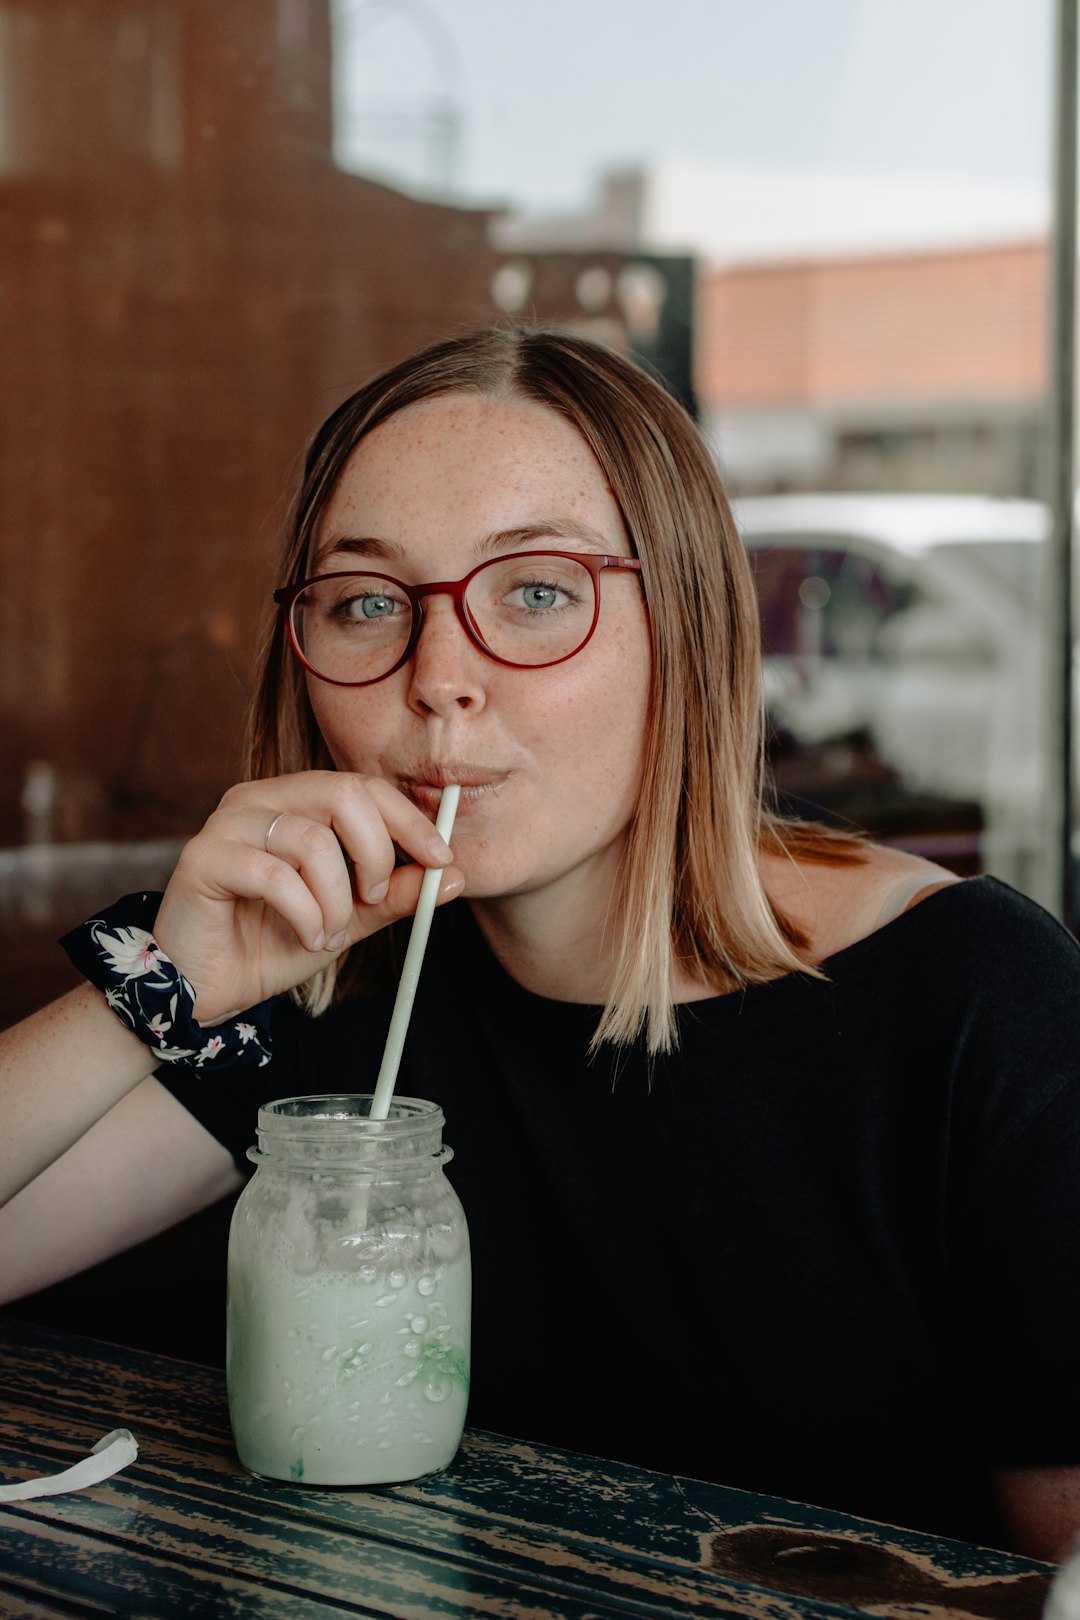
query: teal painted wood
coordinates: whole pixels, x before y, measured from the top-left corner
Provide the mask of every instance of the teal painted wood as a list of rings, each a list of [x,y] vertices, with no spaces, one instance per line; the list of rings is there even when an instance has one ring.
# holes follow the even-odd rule
[[[1047,1565],[789,1503],[471,1431],[450,1470],[401,1487],[323,1491],[251,1479],[234,1458],[221,1373],[0,1319],[0,1476],[7,1480],[67,1466],[109,1428],[127,1425],[140,1441],[140,1459],[127,1470],[92,1490],[0,1508],[0,1615],[41,1612],[295,1616],[349,1614],[435,1620],[461,1615],[564,1617],[715,1615],[767,1620],[863,1614],[1033,1620],[1041,1613],[1051,1572]],[[11,1608],[31,1593],[41,1610]]]

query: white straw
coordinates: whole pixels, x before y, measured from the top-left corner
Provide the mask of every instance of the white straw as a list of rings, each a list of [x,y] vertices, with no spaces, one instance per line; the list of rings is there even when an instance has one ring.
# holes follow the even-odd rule
[[[392,1015],[386,1044],[369,1115],[370,1119],[385,1120],[388,1115],[431,923],[442,876],[442,868],[428,868],[424,874]],[[449,843],[461,791],[458,784],[444,786],[434,830]]]

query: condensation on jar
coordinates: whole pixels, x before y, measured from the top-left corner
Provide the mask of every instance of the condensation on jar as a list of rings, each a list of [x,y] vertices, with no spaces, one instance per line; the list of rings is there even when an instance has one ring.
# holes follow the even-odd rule
[[[471,1273],[468,1234],[462,1206],[442,1169],[453,1153],[442,1143],[443,1112],[423,1099],[397,1098],[385,1122],[370,1119],[370,1096],[326,1095],[277,1100],[259,1109],[258,1146],[248,1152],[258,1169],[235,1206],[228,1245],[227,1376],[230,1418],[239,1459],[254,1475],[312,1485],[369,1485],[411,1480],[446,1467],[458,1449],[465,1421],[469,1380]]]

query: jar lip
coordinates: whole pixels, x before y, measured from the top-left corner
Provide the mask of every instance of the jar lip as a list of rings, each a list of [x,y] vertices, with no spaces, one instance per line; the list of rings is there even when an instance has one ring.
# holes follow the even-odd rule
[[[441,1107],[431,1100],[408,1097],[394,1097],[386,1120],[371,1120],[370,1113],[373,1096],[368,1094],[317,1093],[273,1100],[261,1106],[258,1112],[258,1129],[274,1137],[307,1138],[316,1137],[324,1141],[335,1138],[370,1140],[377,1138],[399,1140],[423,1131],[440,1130],[445,1122]]]

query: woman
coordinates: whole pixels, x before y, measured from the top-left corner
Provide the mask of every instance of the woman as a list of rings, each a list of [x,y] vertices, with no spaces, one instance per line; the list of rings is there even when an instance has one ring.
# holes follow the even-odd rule
[[[1053,1556],[1080,1522],[1079,1436],[1065,1380],[1075,1334],[1078,947],[1049,917],[990,878],[964,882],[920,859],[778,820],[763,811],[757,616],[752,580],[709,456],[683,412],[641,371],[587,341],[528,330],[481,332],[436,346],[371,383],[330,417],[309,455],[253,726],[251,771],[186,848],[152,925],[155,942],[193,987],[195,1026],[85,986],[4,1037],[1,1270],[13,1298],[146,1236],[239,1187],[259,1100],[326,1089],[370,1090],[382,1051],[400,946],[425,865],[443,867],[443,886],[397,1090],[441,1102],[473,1238],[477,1304],[471,1422],[520,1435]],[[451,853],[431,832],[442,785],[463,785]],[[226,1046],[245,1067],[212,1073]],[[273,997],[273,1057],[261,1031]]]

